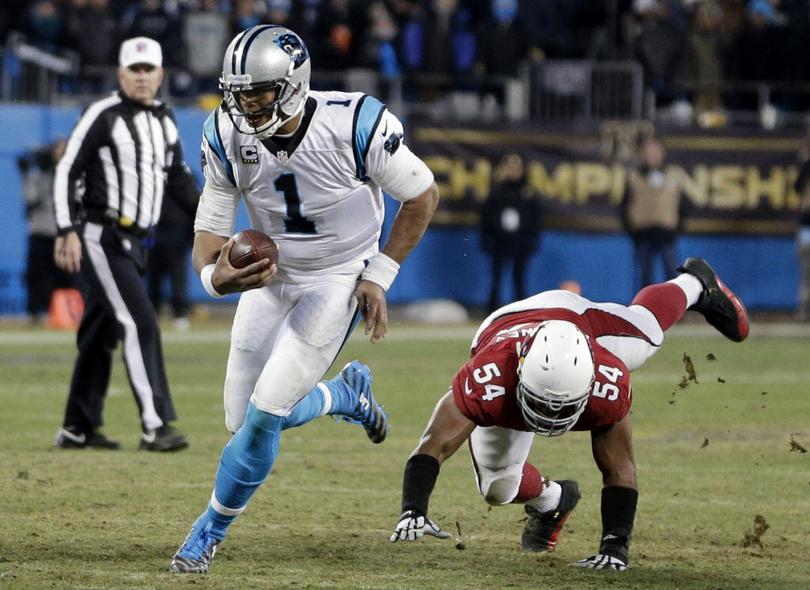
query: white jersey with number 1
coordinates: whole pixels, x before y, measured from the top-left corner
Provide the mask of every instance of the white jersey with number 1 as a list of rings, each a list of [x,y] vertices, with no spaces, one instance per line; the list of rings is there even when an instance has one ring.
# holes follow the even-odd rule
[[[352,267],[376,254],[384,214],[382,190],[401,202],[421,195],[433,182],[432,172],[404,145],[402,124],[378,99],[359,93],[325,92],[311,91],[298,130],[287,141],[270,139],[262,141],[237,131],[227,114],[217,107],[209,116],[203,129],[202,160],[206,181],[197,212],[194,231],[204,231],[225,237],[232,236],[239,199],[243,199],[252,227],[271,236],[280,245],[279,269],[295,273],[330,272],[343,267]]]

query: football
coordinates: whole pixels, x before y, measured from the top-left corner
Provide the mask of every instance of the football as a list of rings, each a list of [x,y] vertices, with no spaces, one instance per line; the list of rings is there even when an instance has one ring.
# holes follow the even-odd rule
[[[229,260],[230,264],[235,268],[242,268],[266,258],[273,263],[277,263],[278,259],[278,247],[271,237],[259,231],[252,229],[247,229],[237,233],[232,237],[233,245],[230,251]]]

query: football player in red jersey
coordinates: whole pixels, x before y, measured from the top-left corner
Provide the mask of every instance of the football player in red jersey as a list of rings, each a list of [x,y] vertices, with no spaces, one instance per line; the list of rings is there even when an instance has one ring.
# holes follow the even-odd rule
[[[580,498],[577,482],[547,480],[527,459],[535,435],[558,436],[570,430],[591,431],[593,457],[603,477],[601,508],[603,529],[598,553],[576,563],[584,568],[626,570],[638,496],[633,453],[630,410],[632,395],[629,373],[643,365],[663,343],[664,333],[691,308],[701,313],[719,332],[738,343],[748,337],[748,315],[742,303],[703,259],[689,258],[679,270],[682,274],[669,282],[648,286],[637,294],[630,306],[611,303],[595,303],[568,291],[548,291],[498,309],[482,323],[472,342],[471,357],[454,376],[451,389],[437,403],[422,438],[406,464],[403,485],[402,513],[389,541],[413,541],[426,534],[446,539],[449,535],[427,517],[429,499],[442,463],[468,440],[480,493],[491,506],[522,502],[528,518],[520,543],[525,551],[549,551],[555,548],[560,530]]]

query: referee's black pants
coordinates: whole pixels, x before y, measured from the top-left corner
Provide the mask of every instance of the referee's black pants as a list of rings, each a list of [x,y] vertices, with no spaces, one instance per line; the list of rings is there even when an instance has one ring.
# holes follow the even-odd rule
[[[87,222],[80,229],[82,245],[82,272],[87,282],[88,291],[84,312],[77,335],[78,355],[75,363],[65,415],[64,426],[73,426],[85,432],[97,428],[103,423],[103,407],[110,380],[113,353],[119,341],[123,341],[123,355],[129,381],[139,409],[143,430],[155,429],[176,418],[165,372],[159,328],[155,312],[146,292],[142,279],[145,268],[146,249],[141,240],[118,228]]]

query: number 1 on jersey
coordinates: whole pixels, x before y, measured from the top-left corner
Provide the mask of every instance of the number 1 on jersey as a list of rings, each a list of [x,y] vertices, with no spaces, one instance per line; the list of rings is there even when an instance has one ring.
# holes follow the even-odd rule
[[[285,218],[285,232],[290,233],[313,234],[317,233],[315,223],[301,214],[301,203],[294,174],[289,173],[280,175],[274,182],[274,187],[284,195],[287,216]]]

